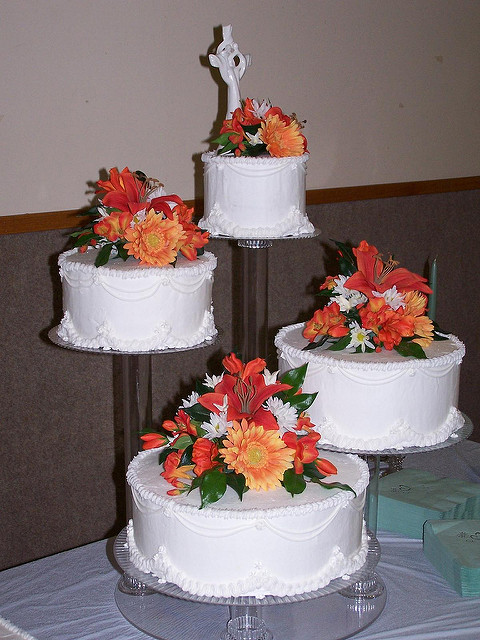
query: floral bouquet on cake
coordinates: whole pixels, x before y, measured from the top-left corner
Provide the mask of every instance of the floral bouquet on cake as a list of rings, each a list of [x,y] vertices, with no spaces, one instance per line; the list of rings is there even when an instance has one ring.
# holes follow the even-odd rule
[[[283,113],[279,107],[273,106],[268,100],[264,100],[260,103],[253,99],[247,98],[239,108],[235,109],[231,119],[224,120],[219,137],[211,142],[221,145],[218,154],[224,154],[233,152],[235,156],[255,156],[266,154],[275,157],[299,156],[307,152],[307,142],[301,131],[302,125],[297,119],[295,113],[290,116]]]
[[[434,340],[444,340],[444,336],[438,332],[434,323],[427,315],[428,294],[433,293],[425,278],[398,266],[398,262],[390,257],[384,262],[376,247],[363,240],[358,247],[352,248],[338,241],[340,275],[328,276],[320,288],[320,294],[326,298],[325,305],[316,311],[303,330],[303,336],[310,341],[304,350],[313,349],[328,343],[328,349],[336,351],[345,350],[358,353],[395,349],[400,355],[426,358],[424,350]]]
[[[352,489],[346,485],[337,482],[325,483],[324,478],[337,473],[336,467],[327,460],[319,457],[316,445],[320,438],[306,412],[317,395],[301,393],[307,365],[291,370],[278,379],[277,374],[267,371],[265,360],[258,358],[244,364],[233,353],[223,359],[225,371],[221,376],[206,376],[205,380],[197,383],[196,390],[184,401],[173,420],[164,420],[160,432],[141,435],[144,449],[163,447],[159,455],[159,464],[163,465],[162,476],[173,486],[168,495],[180,495],[198,488],[201,496],[201,508],[218,501],[230,486],[241,498],[247,489],[267,491],[282,486],[292,495],[304,492],[307,482],[317,483],[327,488]]]
[[[124,260],[133,255],[142,265],[161,266],[175,263],[178,253],[182,253],[188,260],[195,260],[197,256],[202,254],[209,235],[192,222],[194,208],[188,208],[178,195],[167,195],[162,185],[158,180],[146,177],[141,171],[131,172],[126,166],[120,173],[116,167],[110,170],[108,180],[97,182],[99,188],[96,193],[104,194],[100,197],[100,204],[86,212],[94,218],[85,228],[72,234],[75,239],[75,246],[84,252],[91,246],[99,250],[95,262],[96,267],[106,264],[110,258],[120,257]]]

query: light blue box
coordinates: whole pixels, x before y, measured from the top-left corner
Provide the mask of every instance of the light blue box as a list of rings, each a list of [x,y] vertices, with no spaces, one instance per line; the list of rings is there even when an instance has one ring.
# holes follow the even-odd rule
[[[398,472],[384,476],[379,481],[378,510],[377,528],[402,534],[411,538],[422,539],[424,523],[428,520],[445,520],[480,519],[480,484],[449,478],[439,478],[429,472],[413,469],[404,469]]]
[[[425,523],[424,532],[424,553],[431,563],[454,589],[460,595],[464,597],[480,597],[480,520],[432,520]]]

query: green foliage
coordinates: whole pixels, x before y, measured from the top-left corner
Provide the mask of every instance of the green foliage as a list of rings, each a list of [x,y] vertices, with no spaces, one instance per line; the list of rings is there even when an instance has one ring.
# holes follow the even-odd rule
[[[412,356],[419,359],[427,359],[424,351],[420,345],[412,341],[403,340],[400,344],[394,347],[396,352],[405,357]]]
[[[305,490],[306,486],[306,482],[302,474],[297,474],[293,468],[285,470],[284,474],[282,484],[286,490],[293,496],[301,493]]]
[[[223,473],[217,468],[206,470],[199,478],[200,482],[199,486],[201,499],[201,508],[203,508],[218,501],[225,493],[227,485],[227,481],[226,474]]]
[[[246,482],[244,474],[238,474],[233,472],[231,473],[227,473],[225,474],[227,485],[231,487],[238,495],[241,501],[244,493],[249,489],[246,486]]]

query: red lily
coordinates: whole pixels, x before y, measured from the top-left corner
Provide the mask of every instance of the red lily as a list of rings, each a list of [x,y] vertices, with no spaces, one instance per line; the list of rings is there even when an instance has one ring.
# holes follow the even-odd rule
[[[161,196],[153,199],[150,204],[150,208],[153,208],[156,213],[162,212],[167,218],[172,219],[174,218],[171,205],[169,203],[173,202],[178,206],[184,205],[183,200],[179,196],[171,194],[173,195]]]
[[[290,385],[279,382],[266,386],[264,376],[260,373],[265,367],[265,361],[259,358],[244,364],[232,353],[222,361],[229,374],[225,374],[220,382],[216,386],[214,392],[204,394],[198,399],[199,403],[213,413],[218,414],[226,395],[228,404],[227,415],[228,420],[240,421],[244,418],[253,420],[257,425],[261,425],[266,429],[278,429],[278,425],[272,413],[266,410],[262,406],[265,401],[278,392],[291,389]]]
[[[357,270],[345,283],[345,287],[360,291],[368,297],[372,297],[372,291],[383,293],[394,286],[402,293],[417,290],[429,294],[433,292],[426,283],[427,279],[404,268],[395,268],[397,263],[391,258],[385,263],[381,258],[376,247],[363,240],[357,248],[353,248],[353,252],[357,259]]]
[[[99,188],[96,192],[106,191],[106,194],[102,197],[102,201],[105,206],[114,208],[123,211],[130,211],[134,214],[146,206],[143,206],[133,211],[129,204],[137,204],[141,202],[144,195],[144,183],[137,178],[126,166],[120,174],[117,168],[112,168],[109,173],[109,180],[97,182]]]

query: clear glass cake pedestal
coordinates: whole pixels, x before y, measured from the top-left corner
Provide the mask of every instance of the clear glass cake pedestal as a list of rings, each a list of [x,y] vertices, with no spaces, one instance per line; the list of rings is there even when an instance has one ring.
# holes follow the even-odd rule
[[[320,450],[355,454],[364,458],[369,465],[370,473],[370,480],[367,490],[365,505],[365,519],[367,526],[367,533],[369,540],[376,540],[377,532],[378,508],[378,491],[381,468],[381,458],[390,456],[399,461],[397,465],[401,467],[401,461],[405,455],[409,454],[430,452],[456,445],[470,436],[473,430],[473,425],[471,421],[466,415],[462,414],[465,421],[462,427],[452,434],[444,441],[433,445],[421,447],[417,446],[379,450],[342,448],[319,441]],[[369,565],[371,569],[361,579],[353,583],[341,591],[343,596],[357,599],[360,598],[373,600],[384,595],[385,591],[385,584],[376,571],[375,554]],[[380,558],[379,552],[377,562]]]
[[[380,547],[376,539],[370,538],[366,564],[361,569],[347,577],[334,580],[323,588],[312,592],[286,597],[267,596],[261,599],[247,596],[234,598],[210,598],[191,594],[170,583],[160,584],[154,576],[141,572],[132,565],[129,558],[126,529],[117,536],[114,547],[115,558],[124,572],[143,582],[148,588],[148,593],[139,597],[128,596],[118,585],[115,594],[116,603],[121,613],[130,623],[153,637],[163,640],[268,640],[340,640],[354,635],[372,623],[381,613],[385,605],[386,593],[372,601],[359,598],[345,598],[340,592],[350,584],[363,580],[377,563],[380,555]]]
[[[240,269],[240,279],[242,287],[241,304],[241,315],[242,329],[240,333],[242,344],[238,346],[244,362],[260,357],[267,359],[268,351],[268,255],[267,249],[273,246],[273,242],[301,240],[314,238],[321,234],[319,229],[315,229],[310,233],[304,233],[296,236],[253,238],[243,238],[221,235],[211,235],[211,239],[235,241],[241,250]]]

